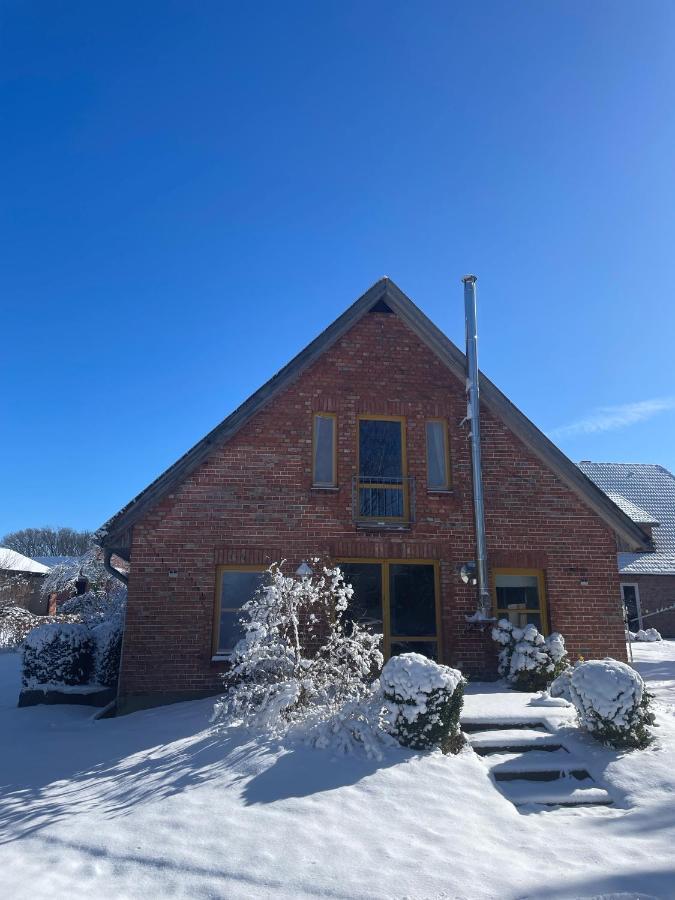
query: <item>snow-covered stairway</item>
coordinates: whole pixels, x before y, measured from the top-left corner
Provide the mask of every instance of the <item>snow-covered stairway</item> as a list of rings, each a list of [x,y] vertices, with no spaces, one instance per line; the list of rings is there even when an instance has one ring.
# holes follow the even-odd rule
[[[473,749],[481,757],[496,785],[503,795],[518,807],[532,806],[549,807],[574,807],[592,805],[611,805],[613,801],[608,792],[597,784],[586,768],[584,761],[575,757],[566,747],[562,738],[548,728],[545,721],[525,717],[520,720],[510,717],[506,720],[480,718],[474,721],[467,717],[462,720],[462,728]]]

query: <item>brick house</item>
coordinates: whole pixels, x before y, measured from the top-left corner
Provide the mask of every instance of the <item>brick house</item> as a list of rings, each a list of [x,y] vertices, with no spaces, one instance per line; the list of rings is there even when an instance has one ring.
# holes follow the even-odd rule
[[[584,461],[579,464],[580,469],[600,487],[619,506],[652,537],[656,551],[648,554],[632,552],[619,542],[618,565],[621,592],[629,617],[631,630],[655,627],[666,637],[675,637],[675,609],[655,615],[647,614],[675,604],[675,476],[662,466],[649,464],[599,463]]]
[[[355,589],[354,606],[383,633],[385,654],[415,649],[477,676],[494,672],[496,654],[488,630],[466,621],[477,605],[475,590],[458,576],[460,565],[475,558],[469,424],[461,424],[466,413],[465,357],[389,278],[377,282],[282,370],[106,524],[100,536],[102,547],[130,561],[129,594],[119,689],[119,710],[217,693],[237,633],[236,610],[251,595],[269,562],[284,558],[291,571],[311,556],[342,564]],[[616,557],[616,535],[635,552],[652,549],[648,535],[572,463],[485,377],[481,376],[481,417],[487,553],[496,612],[518,622],[563,632],[572,655],[625,657]]]

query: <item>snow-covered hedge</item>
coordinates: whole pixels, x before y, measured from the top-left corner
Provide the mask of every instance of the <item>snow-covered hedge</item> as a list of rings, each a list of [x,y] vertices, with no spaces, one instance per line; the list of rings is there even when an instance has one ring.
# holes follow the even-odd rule
[[[23,661],[23,685],[28,688],[49,684],[79,685],[88,683],[94,671],[95,665],[95,643],[90,631],[84,624],[74,624],[52,623],[38,626],[29,633],[24,642]]]
[[[384,721],[386,729],[395,737],[401,745],[415,749],[427,749],[439,747],[445,752],[458,752],[463,743],[459,725],[465,681],[460,671],[439,664],[417,653],[407,653],[391,658],[385,665],[379,678],[384,700]]]
[[[662,637],[656,628],[650,628],[645,630],[641,629],[636,632],[629,632],[629,638],[631,642],[655,642],[662,641]]]
[[[122,623],[118,620],[109,620],[101,623],[92,628],[90,633],[94,640],[96,649],[94,679],[98,684],[104,687],[116,687],[119,671],[123,632]]]
[[[558,633],[553,633],[545,638],[534,625],[530,624],[522,628],[515,626],[506,619],[501,619],[492,630],[492,637],[500,645],[499,660],[499,674],[510,682],[516,689],[526,691],[542,691],[568,666],[564,638]]]
[[[639,673],[623,662],[608,658],[583,662],[569,669],[552,685],[551,694],[569,699],[575,705],[580,725],[599,740],[616,748],[643,748],[653,740],[648,728],[655,721],[650,708],[651,695],[645,690],[644,682]]]
[[[113,602],[99,590],[74,597],[62,604],[60,609],[70,614],[51,617],[32,617],[24,635],[24,683],[26,687],[45,684],[55,687],[59,685],[98,685],[111,688],[116,685],[119,669],[123,628],[123,603],[118,600]]]

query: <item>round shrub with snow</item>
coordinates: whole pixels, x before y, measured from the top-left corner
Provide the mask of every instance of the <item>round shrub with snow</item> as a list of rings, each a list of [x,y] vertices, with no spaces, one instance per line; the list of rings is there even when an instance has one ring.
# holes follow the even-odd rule
[[[406,653],[392,658],[385,664],[380,677],[380,685],[384,700],[384,721],[386,729],[395,737],[401,745],[415,749],[427,749],[439,747],[445,752],[458,752],[463,742],[459,725],[465,681],[460,671],[439,664],[417,653]]]
[[[89,629],[83,624],[73,624],[55,623],[42,625],[33,629],[25,639],[23,657],[23,683],[26,689],[45,685],[78,685],[87,683],[95,669],[95,643]]]
[[[569,696],[577,711],[580,725],[599,740],[617,748],[643,748],[651,742],[652,737],[647,727],[655,721],[649,707],[651,696],[646,692],[644,682],[639,673],[623,662],[608,658],[601,660],[592,660],[577,664],[570,672],[568,683]]]
[[[553,633],[545,638],[532,623],[522,627],[514,626],[508,619],[501,619],[493,629],[492,637],[500,645],[499,658],[499,674],[507,680],[517,689],[525,691],[543,691],[567,666],[567,656],[564,639],[559,633]]]

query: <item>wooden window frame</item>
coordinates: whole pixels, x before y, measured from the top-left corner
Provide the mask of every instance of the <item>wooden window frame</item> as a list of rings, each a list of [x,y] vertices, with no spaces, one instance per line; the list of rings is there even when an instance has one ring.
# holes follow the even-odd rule
[[[396,523],[404,523],[409,522],[409,493],[407,475],[407,449],[406,418],[402,416],[395,416],[376,414],[365,414],[357,414],[356,446],[357,496],[356,500],[357,518],[362,521],[378,521]],[[384,485],[361,481],[360,464],[360,421],[390,421],[399,422],[401,427],[401,485]],[[362,488],[366,489],[401,490],[403,495],[403,516],[362,516],[360,512],[360,492]]]
[[[446,419],[442,418],[430,418],[425,420],[426,467],[427,483],[427,489],[428,493],[446,493],[450,491],[452,487],[452,479],[448,423]],[[432,423],[437,423],[443,426],[444,449],[445,463],[446,482],[444,487],[431,487],[429,484],[429,442],[428,438],[427,425]]]
[[[258,564],[249,565],[245,564],[225,564],[216,566],[214,601],[214,613],[212,635],[212,661],[226,661],[231,658],[233,650],[219,651],[220,616],[222,612],[238,612],[242,607],[222,607],[222,576],[226,571],[241,572],[266,572],[269,566]]]
[[[500,612],[497,606],[497,576],[501,575],[522,576],[536,577],[537,581],[539,596],[539,612],[541,624],[541,633],[545,636],[549,635],[547,598],[545,584],[545,573],[544,569],[532,568],[520,568],[498,567],[492,570],[492,591],[493,613],[499,621]],[[509,610],[502,610],[501,611],[505,618]],[[533,609],[529,612],[536,612]]]
[[[391,565],[417,565],[434,566],[435,612],[436,634],[427,636],[417,635],[412,636],[394,635],[394,643],[409,641],[414,642],[435,642],[437,647],[437,662],[443,663],[443,649],[441,628],[440,565],[439,560],[429,559],[372,558],[358,557],[341,557],[335,561],[337,566],[343,564],[356,564],[379,565],[381,569],[383,643],[382,649],[385,661],[391,657],[391,643],[390,576],[389,569]]]
[[[622,604],[625,610],[625,604],[624,587],[632,587],[635,591],[636,605],[638,616],[639,629],[643,629],[643,616],[640,597],[639,584],[635,582],[620,582],[620,591]],[[628,620],[626,617],[626,624],[628,624]]]
[[[338,443],[337,434],[338,422],[336,413],[324,412],[314,412],[312,419],[312,488],[328,490],[336,488],[338,484],[338,475],[337,471],[338,463],[338,454],[337,447]],[[332,453],[333,475],[333,481],[329,483],[319,482],[316,479],[316,448],[317,418],[333,419],[333,444]]]

